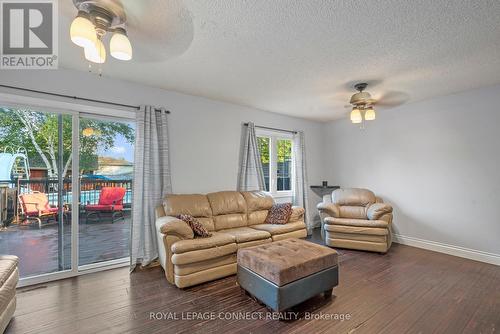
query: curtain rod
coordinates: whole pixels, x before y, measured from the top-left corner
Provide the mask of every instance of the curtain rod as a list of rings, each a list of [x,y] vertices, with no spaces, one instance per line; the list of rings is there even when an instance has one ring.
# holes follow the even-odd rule
[[[6,85],[0,84],[0,87],[19,90],[35,93],[42,94],[59,97],[67,98],[75,100],[80,100],[89,102],[93,102],[116,106],[123,107],[131,108],[139,110],[141,106],[137,106],[112,102],[101,100],[86,98],[56,93],[24,88],[20,87]],[[160,111],[161,109],[155,107],[155,111]],[[170,115],[170,111],[167,110],[166,113]]]
[[[276,128],[255,125],[255,127],[263,129],[278,131],[283,132],[295,134],[299,133],[296,131],[288,130]],[[245,126],[248,126],[249,123],[244,123]]]

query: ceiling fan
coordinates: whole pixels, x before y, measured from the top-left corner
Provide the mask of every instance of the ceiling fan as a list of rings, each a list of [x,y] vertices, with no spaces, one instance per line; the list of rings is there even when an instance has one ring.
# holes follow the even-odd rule
[[[353,106],[352,110],[350,114],[350,119],[353,124],[358,124],[363,122],[363,119],[367,121],[375,120],[376,116],[376,112],[372,105],[376,102],[368,92],[364,91],[368,85],[367,83],[358,83],[353,86],[358,92],[352,95],[349,103]]]
[[[378,99],[373,98],[371,94],[365,90],[369,84],[365,82],[355,83],[354,88],[359,92],[357,92],[351,96],[348,107],[352,109],[350,115],[350,119],[353,124],[359,124],[364,122],[362,121],[371,121],[376,119],[376,112],[374,106],[387,107],[395,107],[404,103],[408,100],[408,95],[404,93],[392,91],[385,94]]]
[[[133,60],[137,62],[159,62],[168,60],[179,56],[188,50],[194,38],[194,29],[193,16],[183,0],[75,0],[61,2],[61,9],[63,13],[63,26],[67,26],[74,43],[83,47],[84,53],[87,52],[85,59],[92,63],[103,64],[106,60],[106,50],[114,59],[125,60],[132,59],[132,46],[133,48]],[[73,24],[73,34],[71,34],[71,26],[76,16],[79,22],[85,24],[79,25]],[[98,40],[93,36],[98,34],[102,37]],[[86,28],[79,31],[75,28]],[[70,21],[66,21],[69,17]]]

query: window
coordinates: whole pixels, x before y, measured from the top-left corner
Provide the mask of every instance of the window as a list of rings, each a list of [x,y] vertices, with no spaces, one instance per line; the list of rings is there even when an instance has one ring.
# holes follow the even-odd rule
[[[257,130],[257,138],[264,174],[266,190],[276,197],[284,196],[292,196],[292,191],[293,175],[292,171],[293,151],[292,147],[293,143],[292,136],[286,133]]]

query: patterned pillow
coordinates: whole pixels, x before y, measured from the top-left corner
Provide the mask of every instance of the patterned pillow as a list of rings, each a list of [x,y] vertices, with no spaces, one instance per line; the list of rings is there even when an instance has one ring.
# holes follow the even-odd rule
[[[193,231],[195,238],[198,237],[202,238],[211,237],[212,235],[197,219],[190,215],[182,214],[175,217],[181,220],[182,220],[188,224]]]
[[[264,223],[269,224],[284,224],[288,223],[289,219],[292,214],[292,207],[291,203],[281,203],[277,204],[274,204],[269,210],[268,214]]]

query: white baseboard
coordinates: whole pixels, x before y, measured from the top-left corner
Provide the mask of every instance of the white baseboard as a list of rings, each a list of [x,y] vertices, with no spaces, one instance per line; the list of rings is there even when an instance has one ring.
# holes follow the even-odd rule
[[[393,241],[397,243],[415,247],[429,250],[465,258],[478,261],[492,264],[500,266],[500,255],[472,249],[427,240],[395,234],[393,234]]]

